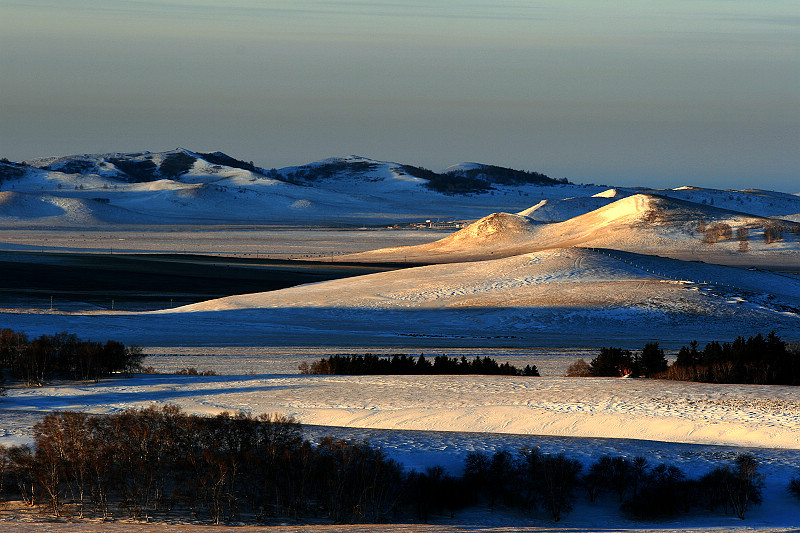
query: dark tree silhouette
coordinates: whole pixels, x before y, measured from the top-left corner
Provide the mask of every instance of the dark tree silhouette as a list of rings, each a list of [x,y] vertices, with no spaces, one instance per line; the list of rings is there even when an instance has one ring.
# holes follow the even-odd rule
[[[617,377],[632,374],[634,363],[633,357],[630,351],[612,347],[602,347],[599,353],[590,363],[590,375],[598,377]]]
[[[668,363],[663,350],[659,348],[659,344],[654,342],[652,343],[647,343],[635,360],[634,367],[637,374],[645,377],[649,377],[657,373],[665,371],[668,367]]]

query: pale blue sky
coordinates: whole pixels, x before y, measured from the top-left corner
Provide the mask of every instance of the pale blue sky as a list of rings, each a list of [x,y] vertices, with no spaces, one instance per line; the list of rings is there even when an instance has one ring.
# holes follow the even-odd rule
[[[439,169],[463,161],[475,161],[538,171],[579,182],[656,186],[760,187],[800,192],[800,3],[795,0],[590,1],[362,0],[193,1],[189,0],[0,0],[0,155],[16,161],[43,155],[170,149],[179,146],[199,151],[220,150],[270,168],[298,164],[330,156],[356,154]]]

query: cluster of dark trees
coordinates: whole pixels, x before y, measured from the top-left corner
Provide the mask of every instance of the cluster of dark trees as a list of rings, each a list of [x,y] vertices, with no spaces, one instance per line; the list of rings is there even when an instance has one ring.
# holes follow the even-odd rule
[[[109,415],[91,415],[73,412],[51,413],[35,426],[35,446],[0,447],[0,499],[14,499],[57,516],[108,518],[162,519],[172,516],[188,516],[212,522],[267,522],[271,520],[327,520],[333,522],[382,522],[392,520],[429,520],[431,515],[449,513],[468,506],[511,507],[559,520],[569,512],[582,492],[591,503],[601,498],[615,498],[632,518],[649,518],[679,515],[696,508],[732,512],[743,518],[749,506],[760,503],[763,478],[753,457],[747,454],[693,481],[678,468],[661,464],[651,468],[643,458],[603,457],[585,469],[580,462],[565,456],[542,454],[535,448],[513,453],[503,450],[492,455],[475,451],[466,457],[463,476],[452,476],[437,466],[421,472],[407,472],[377,449],[363,442],[347,442],[324,436],[317,445],[303,439],[301,425],[289,417],[222,413],[214,418],[187,415],[174,406],[152,407]]]
[[[446,194],[467,194],[484,193],[493,189],[493,184],[510,185],[518,185],[529,184],[546,185],[569,184],[566,178],[558,180],[541,173],[518,170],[490,165],[483,165],[477,168],[463,169],[442,173],[437,173],[423,167],[404,165],[400,169],[407,174],[428,180],[427,187],[432,190]]]
[[[166,155],[163,159],[159,167],[159,173],[161,177],[168,178],[173,178],[189,172],[196,161],[195,157],[180,151]]]
[[[472,361],[463,356],[459,358],[443,355],[435,356],[432,361],[423,354],[417,357],[400,354],[385,356],[370,354],[359,355],[337,354],[309,364],[305,362],[298,366],[301,374],[345,375],[498,375],[525,376],[540,376],[535,365],[527,365],[521,370],[507,363],[500,364],[487,356],[481,358],[476,356]]]
[[[469,178],[481,179],[490,183],[506,185],[521,185],[525,184],[548,185],[568,184],[570,182],[566,178],[556,179],[550,177],[542,173],[530,171],[518,170],[492,165],[482,165],[476,168],[462,169],[446,173],[449,175],[458,176]]]
[[[238,168],[250,171],[256,173],[263,174],[262,170],[254,165],[252,161],[248,162],[236,159],[222,152],[218,151],[211,153],[198,153],[201,157],[210,163],[216,165],[222,165],[234,168]]]
[[[641,352],[635,354],[629,350],[612,347],[604,347],[600,349],[600,353],[589,363],[579,360],[568,368],[567,375],[572,376],[619,377],[623,376],[640,377],[652,377],[666,370],[669,366],[664,353],[657,343],[648,343]]]
[[[0,185],[3,181],[19,179],[26,173],[28,167],[22,163],[12,162],[5,158],[1,158],[0,161]]]
[[[635,518],[643,519],[664,518],[690,512],[692,509],[731,512],[743,520],[749,507],[762,503],[762,489],[764,485],[764,475],[759,473],[757,460],[751,454],[739,454],[732,464],[720,466],[697,479],[687,478],[684,472],[674,465],[660,464],[652,468],[648,467],[646,459],[640,456],[632,460],[624,457],[604,457],[590,466],[582,481],[591,502],[603,491],[613,494],[621,504],[623,511]]]
[[[504,449],[490,456],[481,452],[473,452],[467,457],[464,477],[455,481],[464,486],[459,490],[447,490],[442,486],[438,492],[447,501],[451,492],[463,494],[460,501],[488,503],[492,508],[497,504],[529,510],[538,509],[557,521],[571,510],[580,492],[584,492],[588,501],[593,504],[600,498],[615,498],[624,513],[634,519],[656,519],[676,516],[696,510],[732,512],[742,520],[750,507],[761,503],[764,476],[758,472],[758,463],[752,455],[742,454],[731,464],[718,467],[698,479],[689,479],[677,466],[664,464],[650,466],[644,457],[633,458],[604,456],[584,469],[581,463],[562,454],[550,455],[527,449],[513,455]]]
[[[661,373],[658,377],[669,379],[718,383],[800,385],[800,351],[792,349],[773,332],[764,337],[760,334],[746,339],[740,336],[731,343],[714,341],[707,344],[702,351],[698,350],[698,345],[695,341],[681,348],[673,365],[665,372]]]
[[[567,374],[574,376],[604,376],[613,377],[626,376],[717,383],[800,385],[800,351],[793,349],[772,332],[766,336],[760,334],[746,338],[740,336],[732,342],[709,342],[702,351],[698,349],[698,343],[694,341],[680,349],[673,364],[669,366],[663,351],[657,343],[648,343],[639,354],[620,348],[601,348],[600,353],[589,364],[579,361],[569,367]]]
[[[55,377],[88,381],[92,380],[96,381],[115,372],[133,372],[138,370],[144,357],[140,348],[136,346],[127,346],[112,339],[104,343],[82,340],[75,335],[64,332],[53,335],[43,335],[30,341],[24,333],[5,328],[0,330],[0,377],[8,370],[13,378],[21,380],[28,386],[38,386]]]
[[[291,183],[299,184],[333,178],[351,173],[365,173],[376,169],[378,165],[367,161],[357,161],[336,160],[320,164],[298,167],[294,172],[290,172],[282,176],[278,176],[277,171],[273,174],[268,174],[268,176],[287,181]]]
[[[142,160],[127,159],[121,158],[111,158],[108,160],[129,177],[128,181],[133,182],[145,182],[152,181],[163,178],[174,178],[186,173],[191,169],[197,158],[183,152],[175,152],[166,155],[160,165],[156,165],[149,156]]]
[[[425,168],[407,165],[402,165],[401,170],[411,176],[425,179],[428,181],[426,187],[437,192],[450,195],[461,194],[474,194],[487,192],[494,188],[487,181],[473,176],[466,176],[454,173],[438,173]]]
[[[110,158],[109,162],[115,165],[117,168],[128,176],[127,180],[134,183],[141,182],[148,182],[158,179],[157,174],[158,167],[151,159],[138,160],[115,158]]]
[[[800,501],[800,477],[796,477],[791,480],[788,489],[790,494]]]
[[[54,163],[41,167],[45,170],[56,171],[73,174],[85,174],[93,172],[98,172],[97,162],[90,159],[70,159],[68,160]]]

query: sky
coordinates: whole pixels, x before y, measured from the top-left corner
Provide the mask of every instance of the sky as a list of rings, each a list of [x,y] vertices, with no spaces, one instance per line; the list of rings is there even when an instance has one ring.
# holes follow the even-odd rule
[[[440,170],[458,162],[472,161],[540,172],[579,183],[660,187],[691,185],[726,188],[764,188],[800,193],[800,3],[795,0],[539,0],[268,0],[0,0],[0,156],[16,161],[42,156],[187,148],[198,152],[219,150],[267,168],[302,164],[328,157],[353,154]]]

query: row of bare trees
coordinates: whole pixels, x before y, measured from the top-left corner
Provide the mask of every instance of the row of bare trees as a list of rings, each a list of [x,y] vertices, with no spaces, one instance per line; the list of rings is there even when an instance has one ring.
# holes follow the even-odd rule
[[[15,499],[60,517],[157,519],[190,517],[211,522],[268,522],[273,519],[320,520],[335,522],[380,522],[409,518],[427,522],[433,513],[450,513],[470,505],[506,506],[540,514],[557,521],[570,512],[581,491],[590,503],[602,498],[617,500],[624,512],[634,518],[672,517],[699,508],[733,513],[742,518],[749,507],[760,502],[763,477],[754,458],[746,454],[698,479],[688,479],[679,468],[662,464],[651,467],[644,458],[603,457],[585,468],[581,462],[563,455],[544,454],[535,448],[512,453],[503,449],[492,455],[474,451],[466,457],[463,476],[453,477],[440,467],[409,473],[368,443],[351,443],[324,436],[317,445],[303,439],[301,425],[289,417],[222,413],[214,417],[189,416],[173,405],[102,415],[68,412],[51,413],[35,426],[35,446],[0,447],[0,499]]]
[[[375,448],[326,438],[317,447],[302,439],[301,426],[292,419],[280,416],[221,415],[209,418],[185,414],[175,405],[94,416],[75,412],[52,412],[34,427],[35,447],[0,448],[0,489],[31,506],[38,505],[56,516],[67,514],[105,518],[120,516],[143,519],[177,513],[217,522],[247,519],[263,521],[276,517],[324,516],[336,522],[385,520],[392,512],[399,496],[402,474],[400,467]]]

